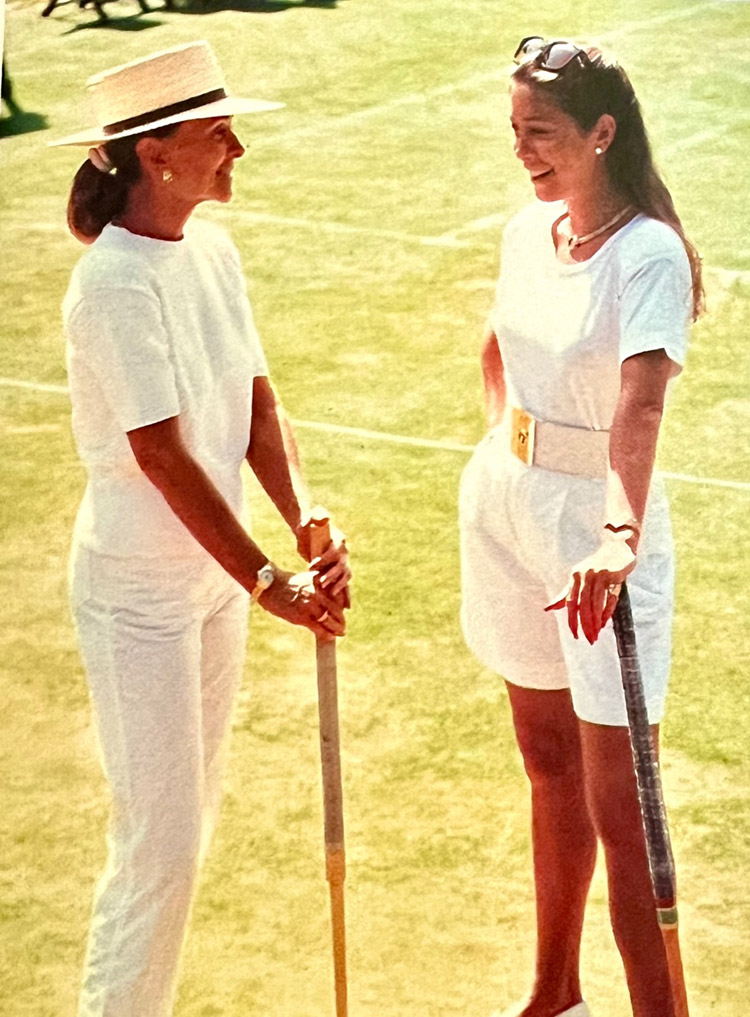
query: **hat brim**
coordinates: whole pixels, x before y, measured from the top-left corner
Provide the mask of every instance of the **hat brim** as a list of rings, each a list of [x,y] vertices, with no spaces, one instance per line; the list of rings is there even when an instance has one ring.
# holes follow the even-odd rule
[[[107,142],[146,132],[156,128],[190,120],[264,112],[283,108],[285,104],[258,99],[231,97],[226,97],[215,102],[164,118],[158,119],[143,125],[113,134],[105,134],[101,127],[92,128],[48,143],[48,147],[67,146],[97,146]]]

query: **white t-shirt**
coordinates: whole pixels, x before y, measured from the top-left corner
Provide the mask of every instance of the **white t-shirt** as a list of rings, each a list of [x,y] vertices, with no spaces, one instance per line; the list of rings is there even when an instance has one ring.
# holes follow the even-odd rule
[[[88,483],[76,524],[76,541],[93,550],[116,556],[172,557],[207,554],[175,515],[136,462],[125,432],[178,415],[183,441],[237,514],[242,506],[240,467],[249,446],[253,379],[269,373],[254,323],[237,251],[221,228],[191,219],[181,241],[162,241],[140,236],[110,224],[77,263],[63,304],[73,431],[79,453],[88,473]]]
[[[563,204],[534,202],[515,216],[506,229],[503,241],[500,277],[491,321],[503,356],[509,403],[530,413],[538,419],[597,429],[609,429],[620,390],[620,364],[631,355],[663,348],[678,369],[684,364],[691,307],[691,277],[688,259],[681,240],[668,225],[639,214],[607,240],[593,256],[584,262],[565,264],[557,258],[551,235],[552,224],[564,211]]]

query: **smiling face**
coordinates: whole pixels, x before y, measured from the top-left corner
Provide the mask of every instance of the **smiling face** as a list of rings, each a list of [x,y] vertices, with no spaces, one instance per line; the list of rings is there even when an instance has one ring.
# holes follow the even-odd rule
[[[515,138],[514,151],[530,175],[537,197],[543,201],[565,200],[569,202],[592,193],[601,185],[602,175],[606,173],[602,159],[596,152],[597,146],[608,144],[602,133],[602,120],[589,132],[584,131],[573,118],[563,112],[538,89],[524,82],[514,82],[511,87],[511,124]]]
[[[170,198],[178,199],[193,206],[203,201],[212,200],[228,202],[232,195],[232,171],[235,160],[242,156],[245,150],[233,132],[231,116],[184,121],[172,135],[161,141],[160,160],[172,176],[166,185],[169,189]]]

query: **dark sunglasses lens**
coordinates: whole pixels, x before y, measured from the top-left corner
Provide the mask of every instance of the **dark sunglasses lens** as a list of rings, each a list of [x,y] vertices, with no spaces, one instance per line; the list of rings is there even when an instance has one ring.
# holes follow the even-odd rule
[[[580,48],[571,43],[565,42],[556,42],[549,45],[543,64],[546,69],[553,71],[559,71],[569,64],[572,60],[582,52]]]
[[[529,59],[538,53],[544,47],[544,38],[537,36],[533,36],[522,39],[514,55],[514,59],[517,63],[521,63]]]

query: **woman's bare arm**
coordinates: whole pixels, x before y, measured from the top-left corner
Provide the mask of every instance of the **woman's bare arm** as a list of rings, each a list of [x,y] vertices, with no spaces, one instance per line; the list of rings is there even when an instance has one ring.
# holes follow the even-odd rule
[[[654,465],[667,385],[675,366],[663,349],[632,356],[623,362],[621,370],[621,389],[610,431],[610,460],[607,484],[606,506],[601,545],[594,553],[574,567],[566,594],[547,609],[567,607],[570,629],[577,638],[578,625],[592,644],[614,611],[618,597],[611,590],[621,584],[633,568]]]
[[[307,518],[311,506],[309,494],[301,472],[298,450],[291,427],[268,377],[255,377],[253,387],[252,420],[250,440],[246,458],[257,478],[290,528],[296,534],[303,519]]]
[[[192,535],[241,586],[250,591],[255,584],[258,571],[269,559],[248,534],[212,481],[184,444],[179,425],[179,417],[173,417],[128,432],[128,438],[137,463],[148,478],[160,492],[169,506]]]
[[[667,385],[675,366],[663,349],[632,356],[623,362],[621,370],[621,389],[610,432],[610,461],[607,485],[607,499],[604,523],[616,529],[633,523],[638,530],[643,519],[654,465]],[[638,542],[636,537],[628,539],[634,552]]]
[[[258,571],[269,559],[247,533],[220,492],[183,442],[178,417],[173,417],[128,432],[128,439],[137,463],[193,537],[245,589],[252,591],[256,584]],[[304,625],[320,635],[344,634],[343,611],[325,592],[315,586],[310,575],[303,573],[296,575],[276,569],[277,579],[261,596],[261,604],[272,613],[294,624]],[[322,624],[317,621],[325,612],[329,612]]]
[[[505,410],[506,392],[503,363],[495,332],[489,324],[482,347],[481,360],[484,384],[486,413],[489,429],[501,422]]]
[[[309,521],[312,504],[302,473],[296,441],[289,421],[268,377],[256,377],[254,381],[251,436],[246,458],[259,481],[295,535],[299,553],[308,562],[310,558],[310,539]],[[342,593],[345,605],[349,604],[348,584],[351,576],[345,539],[335,526],[331,525],[332,542],[315,565],[321,572],[321,584],[335,599]]]

